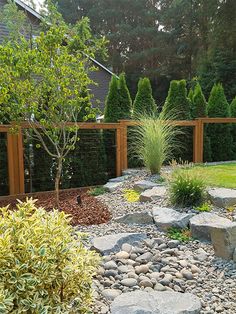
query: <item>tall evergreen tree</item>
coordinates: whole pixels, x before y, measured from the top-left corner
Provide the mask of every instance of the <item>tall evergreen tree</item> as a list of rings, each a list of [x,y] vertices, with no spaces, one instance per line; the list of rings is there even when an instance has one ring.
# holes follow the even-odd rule
[[[231,135],[230,125],[226,124],[209,124],[208,129],[208,135],[210,139],[211,144],[212,158],[213,161],[222,161],[229,160],[231,157],[232,138]],[[223,88],[221,84],[215,84],[212,89],[208,102],[208,116],[212,118],[223,117],[230,117],[230,107],[225,96]]]
[[[141,114],[145,114],[143,113],[150,114],[155,113],[156,110],[157,112],[157,107],[155,103],[155,101],[152,95],[152,89],[150,81],[148,78],[140,78],[138,85],[138,89],[134,102],[133,109],[133,113],[134,119],[137,115]]]
[[[111,122],[118,122],[119,118],[120,120],[121,113],[120,106],[119,87],[119,82],[117,77],[113,75],[110,82],[108,94],[106,99],[104,117],[104,121],[108,123]]]
[[[119,93],[120,111],[120,119],[129,119],[131,118],[132,102],[132,101],[128,87],[127,87],[125,75],[126,74],[122,73],[119,78]]]

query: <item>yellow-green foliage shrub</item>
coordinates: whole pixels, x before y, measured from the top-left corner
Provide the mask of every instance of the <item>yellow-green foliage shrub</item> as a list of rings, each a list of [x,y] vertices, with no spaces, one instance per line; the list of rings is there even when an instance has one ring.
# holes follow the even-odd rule
[[[127,201],[131,203],[139,201],[140,194],[136,191],[131,189],[127,189],[126,191],[125,189],[124,197]]]
[[[92,278],[100,259],[97,254],[86,249],[82,242],[84,235],[76,232],[73,227],[69,224],[69,217],[63,212],[55,211],[47,212],[42,208],[36,208],[34,200],[31,199],[24,203],[19,202],[17,206],[18,210],[14,211],[10,211],[7,207],[0,210],[0,313],[32,313],[36,314],[69,313],[88,313],[90,304],[92,300],[91,290]]]

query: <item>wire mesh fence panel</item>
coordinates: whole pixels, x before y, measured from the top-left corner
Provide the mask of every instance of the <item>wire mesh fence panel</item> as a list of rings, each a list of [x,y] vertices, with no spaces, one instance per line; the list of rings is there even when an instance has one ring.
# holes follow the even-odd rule
[[[0,196],[8,195],[9,193],[8,170],[7,149],[7,134],[5,133],[0,133]]]
[[[100,130],[81,129],[79,132],[79,140],[76,144],[74,150],[70,151],[64,160],[63,165],[63,170],[61,180],[61,187],[62,189],[104,184],[109,177],[115,176],[116,164],[116,159],[115,130],[108,131]],[[25,177],[25,188],[26,192],[45,191],[54,189],[54,180],[57,167],[57,160],[49,156],[48,154],[36,141],[28,139],[24,135],[24,155]],[[46,144],[50,147],[49,143]]]

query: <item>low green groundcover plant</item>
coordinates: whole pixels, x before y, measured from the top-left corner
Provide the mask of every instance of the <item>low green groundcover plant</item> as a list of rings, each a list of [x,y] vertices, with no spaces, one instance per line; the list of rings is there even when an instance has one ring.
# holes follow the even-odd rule
[[[0,313],[27,313],[31,314],[78,313],[88,313],[90,304],[92,300],[92,278],[100,259],[98,255],[94,252],[87,250],[82,243],[84,234],[77,233],[69,223],[70,219],[65,213],[54,210],[50,212],[46,212],[43,208],[37,208],[34,200],[30,199],[23,203],[19,202],[15,211],[10,211],[8,207],[0,208]]]
[[[185,207],[194,206],[198,206],[202,204],[205,198],[205,188],[204,179],[197,173],[193,173],[187,170],[183,170],[175,170],[172,175],[170,181],[170,199],[172,204],[176,206],[181,206]]]
[[[199,206],[193,208],[196,210],[202,212],[208,212],[212,210],[212,205],[208,202],[206,202],[202,204]]]
[[[191,233],[189,229],[182,229],[174,227],[173,227],[168,230],[168,235],[171,239],[175,240],[179,240],[181,242],[188,242],[192,240]]]
[[[97,187],[93,189],[92,188],[89,192],[88,191],[89,195],[94,196],[98,196],[103,194],[107,192],[107,190],[103,187]]]
[[[128,189],[124,191],[124,197],[127,201],[132,203],[135,202],[139,201],[140,194],[136,191],[131,189]]]

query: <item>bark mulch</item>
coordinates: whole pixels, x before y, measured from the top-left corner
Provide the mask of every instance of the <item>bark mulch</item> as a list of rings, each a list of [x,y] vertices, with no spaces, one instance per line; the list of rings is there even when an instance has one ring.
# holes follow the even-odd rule
[[[95,225],[104,223],[108,222],[111,218],[111,214],[106,206],[100,201],[94,197],[89,195],[86,190],[77,189],[69,191],[71,190],[60,191],[60,210],[62,210],[67,214],[71,215],[72,219],[71,224],[75,226],[76,225]],[[44,207],[47,210],[51,210],[56,207],[54,193],[52,192],[44,192],[46,193],[33,194],[33,198],[38,200],[36,204],[38,206]],[[0,208],[9,204],[11,208],[14,208],[17,202],[15,197],[7,197],[9,198],[0,201]],[[81,199],[81,205],[78,205],[77,200],[78,194]],[[16,198],[23,201],[26,199],[26,196]]]

